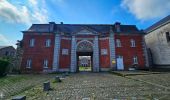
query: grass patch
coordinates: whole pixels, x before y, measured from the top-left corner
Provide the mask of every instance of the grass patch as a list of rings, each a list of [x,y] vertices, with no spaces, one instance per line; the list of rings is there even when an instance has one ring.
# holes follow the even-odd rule
[[[0,78],[0,86],[2,86],[6,84],[14,83],[22,81],[28,79],[28,77],[21,75],[14,75],[12,76],[7,76]]]
[[[91,67],[84,67],[80,66],[79,69],[79,71],[91,71]]]

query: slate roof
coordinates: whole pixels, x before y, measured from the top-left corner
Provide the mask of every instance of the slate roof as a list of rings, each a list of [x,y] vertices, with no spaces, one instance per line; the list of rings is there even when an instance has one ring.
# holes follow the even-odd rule
[[[158,28],[169,23],[170,23],[170,15],[168,15],[168,16],[162,19],[151,26],[146,29],[145,32],[149,33]]]
[[[59,32],[70,33],[74,33],[78,32],[83,29],[86,29],[93,30],[100,33],[108,33],[110,32],[110,28],[112,28],[113,32],[115,32],[116,34],[115,24],[54,24],[53,32]],[[50,32],[50,24],[32,24],[32,26],[26,31],[22,31],[25,32]],[[138,30],[136,26],[134,25],[120,25],[121,34],[122,33],[143,33],[142,31]]]
[[[13,46],[0,46],[0,50],[1,49],[8,47],[12,47],[13,49]]]

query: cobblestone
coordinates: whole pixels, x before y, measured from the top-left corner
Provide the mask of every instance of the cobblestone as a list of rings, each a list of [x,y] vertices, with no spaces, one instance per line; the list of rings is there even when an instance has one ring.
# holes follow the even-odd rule
[[[47,92],[43,92],[42,85],[39,85],[33,88],[22,93],[24,95],[26,95],[28,100],[77,100],[81,100],[85,99],[94,100],[112,100],[114,99],[119,100],[126,99],[130,100],[141,99],[143,100],[148,99],[166,99],[170,98],[170,91],[168,91],[162,88],[158,87],[154,85],[148,84],[144,82],[138,81],[131,79],[111,74],[107,73],[77,73],[79,74],[75,74],[69,75],[70,76],[64,78],[61,83],[55,83],[51,82],[51,86],[52,90]]]

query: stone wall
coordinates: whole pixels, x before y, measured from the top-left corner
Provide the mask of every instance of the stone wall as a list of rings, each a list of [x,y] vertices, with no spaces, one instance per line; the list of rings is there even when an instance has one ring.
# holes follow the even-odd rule
[[[150,48],[152,55],[153,59],[153,63],[157,65],[170,65],[170,43],[167,42],[166,36],[166,32],[170,32],[170,23],[168,24],[167,24],[151,32],[146,35],[145,34],[145,39],[147,47],[148,48]]]

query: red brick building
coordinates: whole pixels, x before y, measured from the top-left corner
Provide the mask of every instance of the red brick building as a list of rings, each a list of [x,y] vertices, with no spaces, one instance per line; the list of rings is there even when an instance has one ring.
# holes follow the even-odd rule
[[[135,25],[121,25],[120,23],[110,24],[62,24],[64,23],[59,24],[55,24],[53,21],[48,24],[34,24],[27,30],[23,32],[23,47],[24,51],[23,56],[22,63],[21,67],[23,72],[53,72],[57,71],[61,72],[64,71],[77,72],[79,67],[78,64],[79,56],[91,56],[92,71],[95,72],[113,70],[127,70],[135,64],[139,68],[143,69],[147,66],[147,62],[146,49],[145,44],[143,38],[144,33],[138,30]]]

